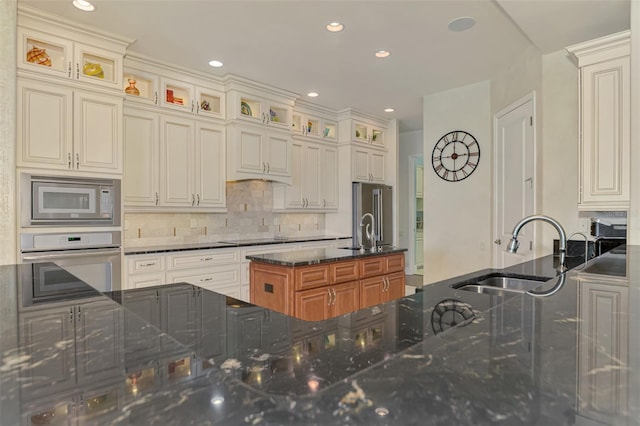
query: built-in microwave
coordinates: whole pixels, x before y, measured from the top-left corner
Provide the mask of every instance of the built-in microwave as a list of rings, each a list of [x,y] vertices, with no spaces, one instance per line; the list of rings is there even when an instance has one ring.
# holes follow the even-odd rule
[[[23,202],[22,221],[22,226],[119,226],[121,213],[120,208],[120,180],[114,179],[39,176],[28,174],[22,174],[21,183],[21,192]],[[28,205],[23,204],[28,200]]]

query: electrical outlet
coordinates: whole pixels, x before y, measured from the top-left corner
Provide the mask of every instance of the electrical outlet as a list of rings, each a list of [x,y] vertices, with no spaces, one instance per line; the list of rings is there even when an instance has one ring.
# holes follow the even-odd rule
[[[579,224],[580,232],[587,233],[591,232],[590,231],[590,218],[580,218],[579,220]]]

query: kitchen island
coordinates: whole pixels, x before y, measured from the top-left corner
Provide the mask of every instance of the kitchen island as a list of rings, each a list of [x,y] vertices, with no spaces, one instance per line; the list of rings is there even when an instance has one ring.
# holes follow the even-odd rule
[[[390,247],[380,247],[375,250],[327,249],[318,249],[304,250],[288,253],[270,253],[246,256],[250,261],[250,295],[252,303],[297,318],[313,321],[324,320],[402,297],[405,291],[405,249]]]
[[[594,424],[637,425],[640,417],[640,247],[630,246],[627,251],[623,276],[585,273],[578,259],[560,287],[547,297],[516,295],[494,296],[455,289],[451,286],[473,279],[474,274],[426,286],[423,292],[325,321],[306,322],[186,284],[177,284],[100,295],[86,288],[74,295],[67,293],[44,300],[38,299],[39,278],[30,274],[31,265],[0,266],[2,292],[0,311],[2,327],[0,425],[53,423],[163,425],[206,424],[235,425],[275,424],[452,425],[567,425]],[[555,277],[557,258],[547,256],[500,272]],[[554,277],[539,289],[557,286]],[[482,270],[476,276],[498,271]]]

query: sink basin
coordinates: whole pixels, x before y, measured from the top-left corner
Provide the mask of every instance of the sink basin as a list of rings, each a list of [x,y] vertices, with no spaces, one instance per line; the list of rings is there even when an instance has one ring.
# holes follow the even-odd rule
[[[468,281],[453,285],[455,289],[478,293],[504,296],[510,294],[524,293],[534,289],[550,279],[549,277],[535,276],[516,276],[497,273],[478,277],[472,281]]]
[[[606,275],[622,277],[626,277],[626,255],[618,254],[606,254],[588,262],[586,266],[579,272],[591,274]]]

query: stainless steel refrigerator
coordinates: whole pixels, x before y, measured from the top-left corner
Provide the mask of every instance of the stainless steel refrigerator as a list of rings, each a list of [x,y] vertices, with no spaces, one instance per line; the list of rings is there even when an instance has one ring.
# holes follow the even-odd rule
[[[371,248],[371,243],[366,237],[366,227],[368,223],[374,231],[376,239],[376,246],[389,246],[393,245],[393,220],[392,197],[392,187],[385,185],[353,182],[352,185],[352,205],[353,209],[352,224],[352,244],[353,248],[358,249],[362,246],[366,249]],[[360,226],[363,216],[367,213],[372,213],[374,220],[373,228],[371,225],[371,217],[368,216],[364,219],[363,226]]]

